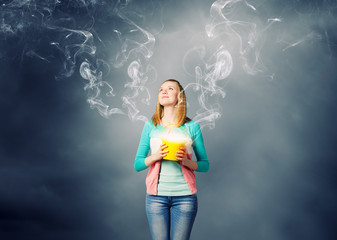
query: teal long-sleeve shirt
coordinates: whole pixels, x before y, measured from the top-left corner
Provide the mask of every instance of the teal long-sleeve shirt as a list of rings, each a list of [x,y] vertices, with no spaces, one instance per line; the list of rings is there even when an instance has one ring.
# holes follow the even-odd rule
[[[185,128],[189,136],[193,140],[192,147],[197,161],[198,167],[195,171],[202,172],[207,172],[209,169],[209,163],[208,159],[200,126],[197,122],[193,121],[188,122],[183,124],[182,127]],[[150,143],[151,138],[156,130],[160,132],[164,128],[160,125],[154,126],[151,120],[150,120],[145,123],[142,133],[134,164],[135,171],[141,171],[147,168],[145,164],[145,159],[148,155],[151,148]]]

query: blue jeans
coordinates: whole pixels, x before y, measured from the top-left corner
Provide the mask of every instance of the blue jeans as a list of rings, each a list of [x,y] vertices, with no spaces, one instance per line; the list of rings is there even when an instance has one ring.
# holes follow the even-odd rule
[[[192,195],[182,196],[159,196],[147,194],[146,199],[146,211],[151,233],[153,240],[189,240],[191,232],[195,217],[196,217],[198,205],[197,198],[196,194]]]

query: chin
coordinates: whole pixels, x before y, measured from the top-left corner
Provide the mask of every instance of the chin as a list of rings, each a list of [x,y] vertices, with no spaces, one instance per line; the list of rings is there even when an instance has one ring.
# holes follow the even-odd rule
[[[160,105],[164,106],[163,107],[175,105],[174,103],[165,101],[160,102]]]

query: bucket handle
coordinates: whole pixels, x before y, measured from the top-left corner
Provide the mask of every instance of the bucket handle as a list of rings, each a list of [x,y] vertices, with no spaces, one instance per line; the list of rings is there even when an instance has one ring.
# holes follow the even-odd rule
[[[161,134],[163,130],[169,126],[175,125],[179,127],[177,128],[179,128],[181,127],[185,132],[187,137],[189,137],[189,136],[186,130],[182,125],[178,126],[179,125],[175,123],[171,123],[173,124],[169,124],[165,126],[163,126],[163,128],[160,133]]]

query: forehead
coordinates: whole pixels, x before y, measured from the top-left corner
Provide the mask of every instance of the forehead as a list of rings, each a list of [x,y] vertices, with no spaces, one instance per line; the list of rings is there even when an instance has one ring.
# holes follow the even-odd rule
[[[178,84],[176,82],[170,81],[166,81],[168,82],[164,82],[161,86],[161,88],[166,87],[172,87],[170,86],[174,87],[178,87]]]

